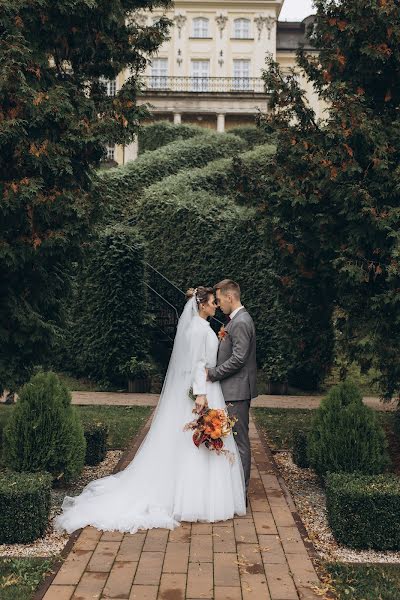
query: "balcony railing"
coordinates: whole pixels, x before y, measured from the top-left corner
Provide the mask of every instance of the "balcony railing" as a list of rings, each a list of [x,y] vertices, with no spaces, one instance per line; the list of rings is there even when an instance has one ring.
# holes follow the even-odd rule
[[[146,90],[157,92],[176,92],[209,93],[241,93],[245,92],[250,93],[265,94],[264,81],[260,78],[232,77],[234,78],[212,77],[180,77],[158,76],[148,76],[142,78]]]

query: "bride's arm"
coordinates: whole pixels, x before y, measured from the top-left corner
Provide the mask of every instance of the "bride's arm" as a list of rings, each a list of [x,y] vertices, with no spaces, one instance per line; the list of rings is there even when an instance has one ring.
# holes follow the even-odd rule
[[[206,331],[198,331],[193,335],[192,342],[192,385],[193,393],[196,397],[196,405],[200,407],[205,404],[206,398]]]

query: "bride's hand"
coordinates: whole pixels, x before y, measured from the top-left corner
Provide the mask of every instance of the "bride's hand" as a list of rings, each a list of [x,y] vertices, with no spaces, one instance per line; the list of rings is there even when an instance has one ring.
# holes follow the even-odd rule
[[[207,403],[207,399],[206,395],[199,395],[196,397],[195,404],[196,412],[199,413],[200,413],[202,409],[205,405]]]

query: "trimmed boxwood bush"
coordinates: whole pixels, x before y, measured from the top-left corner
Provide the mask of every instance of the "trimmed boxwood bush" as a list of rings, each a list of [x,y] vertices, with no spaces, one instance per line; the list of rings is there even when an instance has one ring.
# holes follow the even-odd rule
[[[131,227],[123,225],[114,225],[101,232],[88,251],[85,264],[79,275],[71,327],[72,337],[72,353],[75,357],[77,374],[91,377],[100,382],[126,387],[127,379],[124,370],[127,363],[133,355],[142,360],[147,359],[148,334],[146,330],[147,304],[147,296],[145,283],[144,248],[135,230]]]
[[[91,422],[84,425],[84,433],[86,441],[86,449],[85,464],[92,466],[99,464],[106,457],[107,447],[107,439],[109,431],[109,428],[107,424],[99,422]]]
[[[327,472],[360,472],[366,474],[377,474],[383,472],[388,464],[387,442],[384,431],[380,424],[374,411],[363,403],[361,393],[355,384],[350,381],[346,381],[331,389],[317,410],[313,422],[309,438],[309,449],[308,453],[311,465],[321,477],[325,476]]]
[[[12,414],[4,430],[3,445],[4,461],[7,466],[16,471],[24,471],[33,472],[46,471],[52,474],[54,480],[67,482],[79,476],[84,466],[85,448],[85,440],[81,422],[75,408],[71,404],[71,394],[66,386],[54,372],[39,372],[26,384],[19,390],[19,397]]]
[[[328,475],[326,491],[327,495],[327,507],[329,523],[338,542],[356,549],[371,549],[387,551],[392,550],[400,550],[400,478],[392,474],[388,475],[367,476],[359,474],[341,474],[333,473]]]
[[[153,151],[174,141],[179,140],[189,139],[195,136],[204,134],[207,130],[198,126],[182,124],[174,124],[168,121],[160,121],[142,127],[139,131],[138,138],[139,154],[148,151]]]
[[[50,509],[50,494],[52,477],[47,473],[20,473],[6,470],[0,473],[0,544],[29,543],[44,535],[47,527]]]
[[[308,457],[308,432],[301,430],[294,431],[293,438],[292,455],[294,463],[301,468],[309,468],[310,465]]]

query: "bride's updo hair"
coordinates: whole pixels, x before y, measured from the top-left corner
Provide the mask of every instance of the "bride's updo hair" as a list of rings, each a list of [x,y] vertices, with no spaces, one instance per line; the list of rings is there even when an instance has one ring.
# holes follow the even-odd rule
[[[197,306],[207,303],[210,297],[214,294],[214,290],[210,287],[199,286],[196,288],[189,288],[186,293],[186,299],[188,300],[194,296],[196,297]]]

